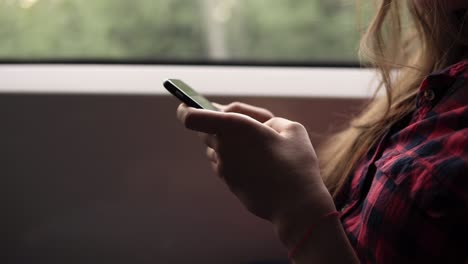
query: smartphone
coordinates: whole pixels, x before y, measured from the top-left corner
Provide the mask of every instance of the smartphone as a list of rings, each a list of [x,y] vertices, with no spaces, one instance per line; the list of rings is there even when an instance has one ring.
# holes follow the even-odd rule
[[[210,101],[198,93],[192,88],[188,85],[182,81],[178,79],[167,79],[163,84],[166,89],[177,98],[188,106],[200,109],[206,109],[216,111],[220,110],[214,106]]]

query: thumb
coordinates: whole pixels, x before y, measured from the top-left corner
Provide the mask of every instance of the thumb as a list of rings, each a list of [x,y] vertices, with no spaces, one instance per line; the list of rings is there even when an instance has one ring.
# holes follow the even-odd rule
[[[177,111],[177,115],[179,119],[184,125],[188,129],[209,134],[220,134],[237,133],[241,130],[250,129],[254,127],[263,127],[263,124],[248,116],[236,113],[226,113],[201,109],[197,109],[185,106],[186,105],[180,105]]]

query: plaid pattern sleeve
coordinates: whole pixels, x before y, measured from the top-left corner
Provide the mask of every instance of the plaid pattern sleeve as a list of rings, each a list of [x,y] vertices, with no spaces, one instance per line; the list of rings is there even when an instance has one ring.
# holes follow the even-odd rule
[[[429,76],[424,80],[420,88],[417,100],[417,110],[390,130],[381,140],[359,163],[348,185],[344,203],[337,206],[342,210],[341,221],[350,241],[362,263],[468,263],[468,60],[454,65],[443,71]]]

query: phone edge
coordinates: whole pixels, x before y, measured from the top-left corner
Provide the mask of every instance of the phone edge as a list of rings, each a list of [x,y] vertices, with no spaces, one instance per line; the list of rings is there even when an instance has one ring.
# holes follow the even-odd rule
[[[169,79],[171,78],[164,80],[163,85],[172,95],[178,99],[183,103],[187,104],[188,106],[193,107],[199,109],[205,109],[204,107],[199,104],[189,96],[182,90],[177,87],[171,80],[177,80],[175,79]],[[180,98],[176,92],[176,91],[182,94],[184,98]]]

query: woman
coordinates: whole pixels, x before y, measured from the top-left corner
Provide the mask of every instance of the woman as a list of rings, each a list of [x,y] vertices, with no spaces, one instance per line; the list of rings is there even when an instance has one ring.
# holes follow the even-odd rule
[[[375,98],[359,117],[352,121],[348,129],[333,137],[320,156],[320,164],[303,125],[274,116],[267,110],[239,103],[219,107],[225,111],[219,112],[193,109],[181,104],[176,114],[186,127],[199,132],[207,146],[207,155],[214,169],[250,212],[272,222],[281,240],[290,251],[290,256],[295,263],[437,263],[468,263],[468,83],[467,16],[468,0],[383,0],[361,46],[362,55],[381,72],[382,86],[387,90],[386,98]],[[411,24],[404,24],[405,9],[411,20]],[[398,74],[391,78],[389,72],[399,68]]]

